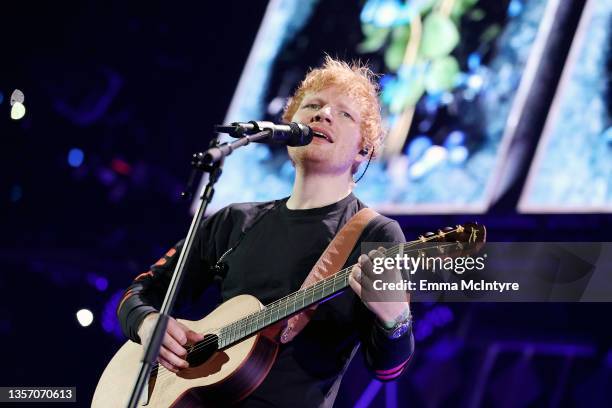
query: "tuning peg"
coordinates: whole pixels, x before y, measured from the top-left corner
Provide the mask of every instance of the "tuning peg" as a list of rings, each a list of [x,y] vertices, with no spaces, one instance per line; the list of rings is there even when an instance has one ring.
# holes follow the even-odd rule
[[[419,240],[424,243],[432,240],[432,238],[436,236],[436,234],[432,232],[428,232],[418,237]]]

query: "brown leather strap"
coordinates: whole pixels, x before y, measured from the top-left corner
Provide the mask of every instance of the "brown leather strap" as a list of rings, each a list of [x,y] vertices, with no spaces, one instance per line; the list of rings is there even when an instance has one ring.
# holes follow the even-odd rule
[[[346,262],[349,256],[362,233],[368,223],[379,214],[375,211],[369,208],[364,208],[354,215],[342,228],[330,243],[310,272],[301,287],[302,289],[309,286],[338,272]],[[306,326],[315,310],[318,305],[313,306],[288,319],[286,327],[283,330],[279,340],[283,343],[288,343]]]

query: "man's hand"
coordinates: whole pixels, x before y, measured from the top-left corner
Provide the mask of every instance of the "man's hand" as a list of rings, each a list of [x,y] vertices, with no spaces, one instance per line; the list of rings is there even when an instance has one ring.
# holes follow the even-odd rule
[[[376,250],[372,250],[367,254],[362,254],[358,259],[358,263],[354,265],[349,276],[349,284],[354,291],[361,299],[368,309],[372,311],[383,325],[388,328],[392,328],[395,324],[408,318],[410,312],[409,303],[410,297],[408,291],[395,291],[391,293],[387,290],[374,290],[373,284],[374,280],[381,279],[381,275],[373,274],[373,259],[384,256],[385,249],[381,247]],[[400,270],[395,269],[386,271],[384,273],[393,275],[385,276],[384,280],[388,282],[400,282],[402,279]]]
[[[170,371],[176,373],[181,369],[187,368],[190,364],[186,361],[187,351],[184,346],[188,344],[193,344],[203,339],[204,335],[194,332],[181,323],[170,317],[168,321],[166,331],[158,357],[157,361],[163,366]],[[159,315],[158,313],[153,313],[146,316],[138,330],[138,334],[143,345],[146,345],[153,333],[156,321]]]

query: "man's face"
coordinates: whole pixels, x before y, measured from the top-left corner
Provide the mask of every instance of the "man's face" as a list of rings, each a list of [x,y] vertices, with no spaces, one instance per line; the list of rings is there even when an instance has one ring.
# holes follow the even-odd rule
[[[310,169],[322,172],[341,174],[352,167],[354,163],[363,161],[364,156],[360,155],[361,145],[360,122],[361,122],[360,111],[358,103],[339,88],[332,86],[316,92],[307,92],[291,121],[303,123],[311,127],[315,133],[312,142],[306,146],[288,148],[289,154],[296,165],[306,166]]]

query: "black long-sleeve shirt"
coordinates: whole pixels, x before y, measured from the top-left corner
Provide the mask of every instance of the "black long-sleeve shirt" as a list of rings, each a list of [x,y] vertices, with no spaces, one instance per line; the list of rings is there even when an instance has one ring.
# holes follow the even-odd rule
[[[343,225],[365,205],[351,194],[338,202],[321,208],[294,210],[287,209],[286,199],[273,202],[236,204],[227,207],[205,220],[197,232],[192,256],[188,258],[187,271],[180,297],[196,299],[215,277],[210,268],[221,258],[227,266],[221,285],[222,301],[241,294],[250,294],[267,304],[299,289],[301,285],[321,254]],[[342,294],[320,305],[303,331],[290,343],[281,345],[277,359],[265,380],[243,403],[244,406],[332,406],[341,378],[360,342],[367,365],[380,380],[390,380],[400,375],[410,358],[414,348],[412,332],[397,339],[389,339],[375,321],[375,317],[349,288]],[[127,290],[118,307],[118,316],[125,334],[132,340],[139,342],[137,330],[144,317],[160,307],[182,245],[181,241],[145,273],[138,276]],[[361,253],[361,242],[404,242],[405,238],[397,222],[379,215],[367,225],[345,266],[354,264]]]

